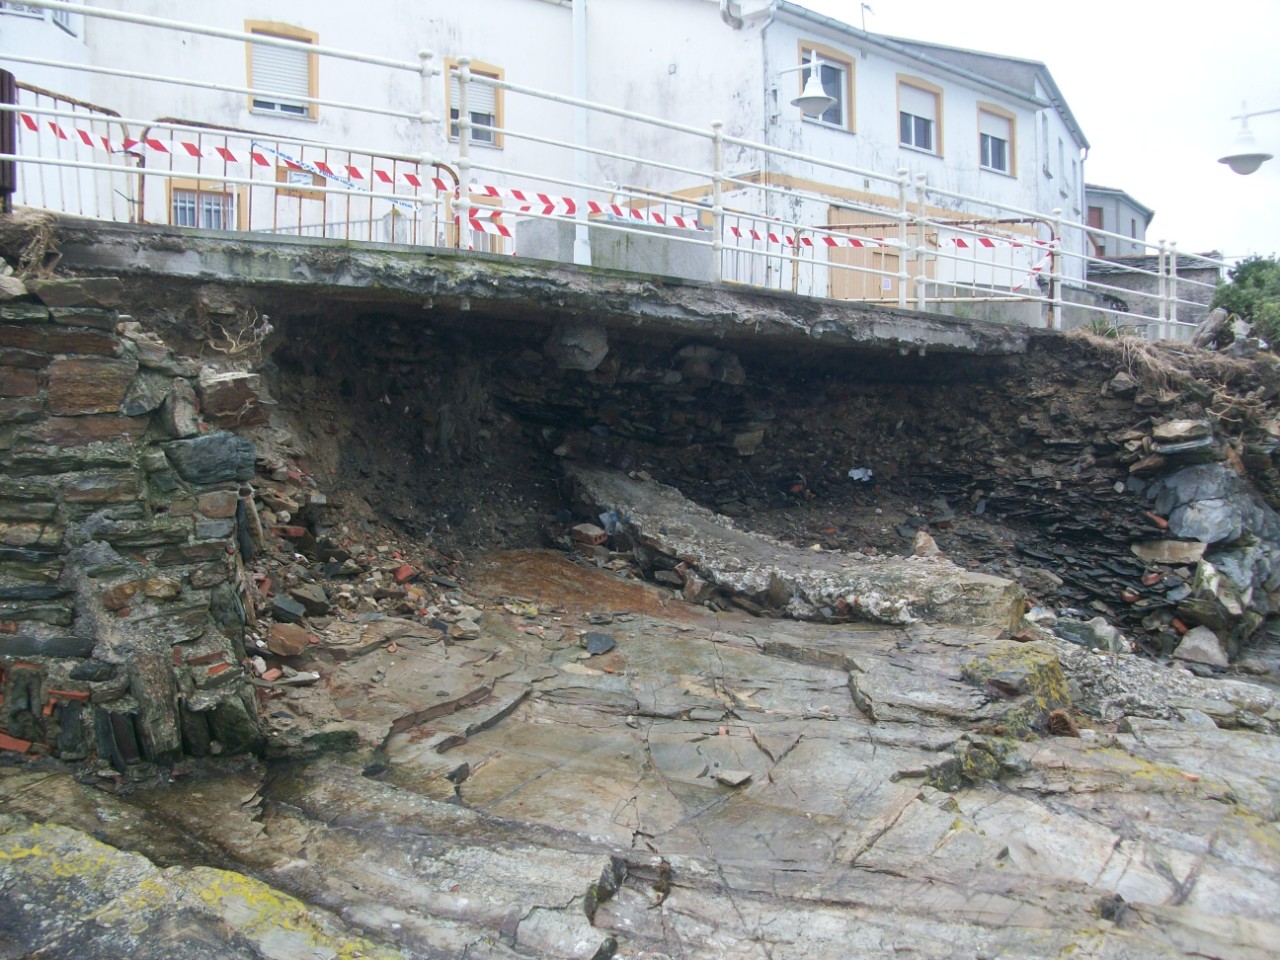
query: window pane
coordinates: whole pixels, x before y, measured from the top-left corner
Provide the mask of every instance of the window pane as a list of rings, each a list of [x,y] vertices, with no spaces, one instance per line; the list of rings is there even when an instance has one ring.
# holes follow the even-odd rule
[[[197,226],[196,215],[196,196],[193,192],[175,190],[173,194],[172,203],[173,208],[171,217],[173,225],[191,227]]]
[[[981,164],[985,167],[1003,172],[1008,172],[1008,161],[1007,142],[1000,138],[987,134],[981,134]]]
[[[835,101],[821,116],[803,118],[841,127],[847,126],[846,99],[846,68],[839,64],[835,64],[818,57],[821,62],[820,80],[824,92]],[[800,78],[802,86],[807,83],[812,73],[811,69],[801,70]],[[802,59],[802,63],[811,63],[815,57],[814,51],[804,51]]]

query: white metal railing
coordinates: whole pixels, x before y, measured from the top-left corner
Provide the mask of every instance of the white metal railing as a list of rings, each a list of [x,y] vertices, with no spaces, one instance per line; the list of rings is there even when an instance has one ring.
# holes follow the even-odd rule
[[[0,4],[0,14],[98,17],[137,31],[175,32],[225,44],[264,44],[382,72],[402,95],[369,102],[289,94],[290,103],[373,121],[385,146],[352,146],[221,125],[213,95],[271,98],[278,91],[133,70],[125,57],[113,65],[101,50],[84,62],[55,61],[27,51],[0,54],[6,66],[50,68],[112,79],[114,91],[183,89],[207,94],[211,113],[194,121],[120,116],[113,111],[21,84],[15,104],[0,104],[0,118],[16,126],[16,149],[0,159],[18,164],[18,202],[85,216],[272,234],[390,242],[565,259],[565,239],[588,231],[595,264],[925,310],[1062,326],[1093,322],[1139,327],[1153,338],[1188,338],[1188,311],[1204,309],[1224,265],[1215,258],[1182,253],[1170,242],[1146,243],[1063,218],[1061,210],[1037,211],[943,189],[901,171],[868,170],[728,134],[719,122],[701,128],[503,80],[474,70],[466,56],[456,61],[456,120],[436,108],[439,71],[429,50],[410,58],[378,56],[311,43],[50,0]],[[1090,238],[1125,241],[1151,253],[1146,259],[1094,257]],[[483,86],[507,99],[506,118],[472,113],[473,91]],[[580,133],[583,113],[615,133],[586,142]],[[817,185],[859,182],[858,195]],[[804,183],[778,173],[785,169],[813,171]],[[508,140],[521,150],[491,148]]]

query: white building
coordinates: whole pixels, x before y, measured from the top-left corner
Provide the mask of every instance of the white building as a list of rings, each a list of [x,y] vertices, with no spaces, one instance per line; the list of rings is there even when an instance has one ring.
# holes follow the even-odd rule
[[[453,242],[447,193],[427,207],[359,196],[366,185],[415,197],[424,193],[405,179],[450,178],[458,171],[457,78],[449,69],[468,56],[475,74],[572,96],[575,58],[584,58],[586,99],[708,131],[712,120],[724,121],[724,205],[744,226],[784,223],[869,237],[893,237],[898,229],[899,170],[907,170],[914,211],[916,176],[928,180],[928,235],[910,241],[938,252],[925,266],[900,264],[898,248],[774,250],[769,258],[726,254],[727,276],[816,294],[897,300],[897,278],[826,268],[829,260],[905,273],[922,269],[937,283],[1025,281],[1039,250],[1029,241],[1054,238],[1054,214],[1081,219],[1087,141],[1043,63],[874,35],[783,0],[585,0],[585,36],[575,45],[573,4],[567,0],[475,0],[466,4],[404,0],[369,0],[363,5],[269,3],[253,0],[174,4],[171,0],[94,0],[88,5],[370,54],[405,66],[354,62],[287,48],[47,11],[28,4],[0,3],[0,63],[26,82],[118,113],[124,124],[102,118],[58,122],[90,128],[94,137],[143,142],[124,157],[69,140],[51,143],[47,127],[24,131],[26,152],[93,160],[129,173],[48,168],[23,182],[26,202],[53,206],[54,195],[75,212],[120,218],[125,203],[132,219],[180,225],[311,233],[432,243]],[[592,154],[584,172],[595,193],[554,181],[576,182],[574,109],[546,100],[471,82],[467,100],[474,129],[464,175],[469,182],[666,209],[713,199],[710,139],[594,113],[586,130],[589,147],[667,164]],[[804,118],[792,105],[814,56],[822,59],[822,85],[836,103],[819,118]],[[953,260],[977,231],[1008,237],[1012,243]],[[443,73],[425,80],[414,70],[420,50],[430,50]],[[162,119],[211,126],[206,132],[177,132],[145,123]],[[807,155],[820,163],[763,152],[734,139]],[[184,85],[128,78],[135,72],[186,79]],[[1059,238],[1070,249],[1085,253],[1082,231]],[[168,154],[146,147],[147,138],[179,144]],[[63,66],[33,66],[14,57],[52,60]],[[423,155],[445,162],[444,170],[418,164]],[[1067,261],[1063,272],[1083,275],[1082,265]],[[824,163],[868,171],[862,176]]]

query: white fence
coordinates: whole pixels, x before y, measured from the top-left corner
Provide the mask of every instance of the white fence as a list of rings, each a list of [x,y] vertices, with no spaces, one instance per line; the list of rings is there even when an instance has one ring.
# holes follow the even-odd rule
[[[726,134],[718,122],[699,128],[509,82],[473,69],[467,57],[450,66],[457,105],[452,120],[431,113],[430,82],[440,73],[428,51],[403,60],[49,0],[32,0],[21,11],[106,18],[138,32],[138,48],[172,33],[236,45],[254,44],[358,63],[421,81],[421,102],[415,110],[292,94],[291,109],[348,111],[381,119],[402,149],[373,150],[221,126],[213,116],[182,119],[131,117],[21,83],[23,66],[79,71],[158,89],[208,89],[279,99],[279,91],[207,83],[189,77],[139,73],[124,57],[119,64],[58,62],[27,54],[0,54],[20,80],[14,103],[0,105],[15,134],[13,150],[0,158],[17,164],[15,203],[97,218],[195,228],[410,244],[566,260],[591,258],[596,266],[776,288],[800,294],[1057,327],[1085,324],[1138,327],[1153,339],[1189,337],[1188,311],[1202,310],[1224,265],[1212,258],[1179,253],[1173,244],[1146,244],[1152,256],[1126,263],[1091,255],[1092,241],[1131,240],[1049,212],[1015,208],[937,188],[902,171],[864,170]],[[563,122],[526,129],[503,122],[492,107],[498,92],[512,104],[526,98],[563,112]],[[858,201],[803,189],[770,173],[788,164],[823,170],[822,182],[859,184]],[[538,144],[540,163],[527,167],[492,162],[495,151],[476,148],[506,141]],[[595,140],[551,136],[555,130],[580,130],[583,111],[627,135]],[[628,183],[587,181],[583,157],[605,158],[630,172]],[[417,129],[422,152],[404,151],[405,129]],[[601,142],[651,144],[651,150],[629,153]],[[431,143],[448,143],[450,156],[430,156]]]

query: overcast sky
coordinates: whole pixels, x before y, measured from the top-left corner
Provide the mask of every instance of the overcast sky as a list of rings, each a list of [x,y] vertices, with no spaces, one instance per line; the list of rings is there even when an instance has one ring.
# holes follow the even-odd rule
[[[1229,121],[1247,98],[1250,111],[1280,107],[1280,3],[1275,0],[1217,0],[1195,4],[1182,0],[1072,0],[1059,4],[1024,0],[871,0],[865,26],[868,31],[1037,60],[1046,63],[1092,146],[1085,167],[1088,182],[1122,189],[1156,212],[1147,239],[1177,241],[1181,250],[1218,250],[1229,256],[1280,254],[1280,159],[1272,160],[1250,177],[1236,175],[1215,160],[1232,150],[1238,122]],[[798,0],[809,8],[860,27],[860,0]],[[1280,156],[1280,117],[1280,113],[1249,121],[1261,149]]]

